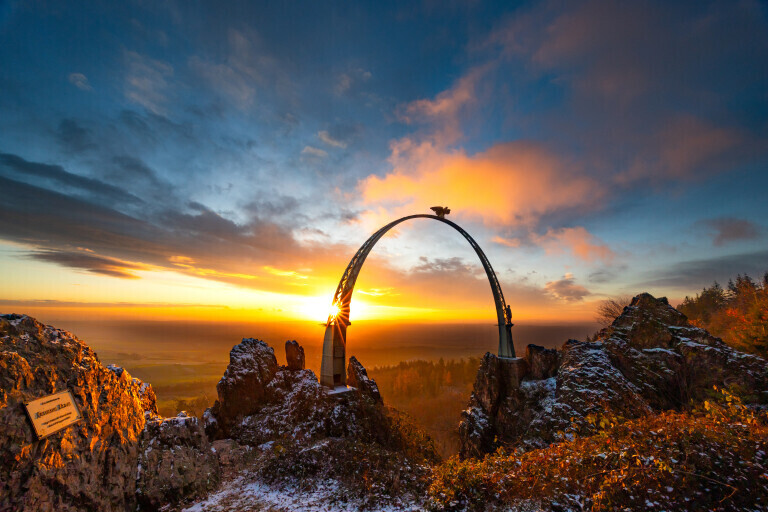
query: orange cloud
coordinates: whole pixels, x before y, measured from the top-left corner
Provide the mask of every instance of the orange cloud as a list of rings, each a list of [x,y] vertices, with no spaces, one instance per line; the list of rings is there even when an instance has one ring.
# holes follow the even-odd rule
[[[404,107],[400,108],[399,117],[407,123],[422,122],[433,122],[438,127],[432,137],[442,145],[452,144],[457,141],[462,135],[459,116],[461,111],[476,101],[476,86],[486,75],[490,69],[490,65],[483,65],[472,69],[458,80],[451,88],[440,93],[433,99],[421,99],[410,103]]]
[[[205,277],[210,277],[215,279],[228,278],[242,279],[249,280],[256,279],[259,277],[254,275],[234,272],[224,272],[214,269],[197,267],[195,259],[185,256],[179,255],[169,256],[168,260],[176,267],[186,270],[189,274]]]
[[[519,238],[505,238],[498,236],[492,238],[492,242],[509,247],[513,248],[517,248],[521,246],[522,242]]]
[[[271,274],[282,277],[290,277],[298,279],[306,279],[309,277],[306,275],[304,275],[292,270],[282,270],[275,268],[271,266],[265,266],[262,268]]]
[[[587,262],[593,262],[599,260],[608,263],[612,261],[615,254],[607,245],[603,244],[583,227],[578,227],[570,228],[550,229],[543,235],[533,235],[533,242],[544,248],[547,254],[558,254],[568,250],[575,256]]]
[[[546,213],[567,208],[590,208],[604,195],[604,188],[600,183],[573,170],[568,164],[533,143],[516,141],[496,145],[484,152],[469,156],[462,150],[451,150],[440,147],[430,140],[419,143],[407,138],[393,143],[391,159],[394,169],[382,178],[372,175],[361,182],[361,190],[364,201],[370,205],[381,204],[400,206],[402,211],[412,211],[436,204],[447,204],[457,213],[478,217],[491,224],[530,224]]]

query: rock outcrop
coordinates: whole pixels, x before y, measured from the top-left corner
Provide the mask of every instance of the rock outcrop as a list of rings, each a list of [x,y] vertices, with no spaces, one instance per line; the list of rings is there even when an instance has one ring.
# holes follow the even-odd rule
[[[220,385],[219,399],[204,415],[206,431],[219,451],[225,476],[230,479],[224,488],[256,479],[283,492],[298,485],[305,489],[333,488],[332,492],[320,509],[334,509],[335,504],[342,503],[344,509],[364,509],[375,510],[392,508],[393,500],[420,500],[425,493],[430,465],[439,459],[433,443],[409,418],[383,406],[377,385],[364,368],[353,356],[349,363],[349,382],[357,387],[328,389],[320,385],[312,370],[279,366],[270,379],[262,380],[249,392],[260,399],[247,402],[255,407],[247,414],[241,414],[227,402],[231,396],[220,392],[226,389],[241,389],[248,392],[244,382],[273,353],[265,346],[255,347],[250,340],[244,340],[247,350],[240,346],[233,348],[230,366],[222,380],[228,380],[226,386]],[[261,505],[252,507],[237,503],[234,508],[261,509]],[[303,502],[295,509],[314,508]]]
[[[685,316],[670,306],[665,298],[657,299],[648,294],[640,294],[610,326],[600,332],[595,342],[567,341],[559,352],[529,345],[524,358],[503,359],[489,353],[482,360],[468,408],[462,414],[460,429],[461,457],[478,457],[494,451],[501,445],[525,449],[537,448],[562,439],[572,433],[588,434],[596,429],[596,418],[624,419],[635,418],[657,411],[682,407],[691,400],[703,399],[713,386],[736,386],[747,399],[766,401],[765,391],[768,387],[768,362],[756,356],[742,353],[729,347],[721,340],[690,324]]]
[[[218,400],[214,404],[211,413],[218,421],[217,428],[225,432],[240,418],[257,412],[265,402],[270,400],[267,384],[272,381],[278,369],[278,365],[273,349],[263,341],[251,338],[244,338],[241,343],[233,347],[230,353],[230,362],[222,378],[217,385]]]
[[[176,451],[177,444],[157,445],[163,463],[148,457],[142,440],[157,437],[144,429],[158,422],[155,394],[150,385],[131,377],[128,371],[116,366],[104,366],[90,347],[70,333],[38,322],[30,317],[19,315],[0,315],[0,510],[28,511],[48,511],[137,510],[137,476],[140,488],[149,489],[165,486],[164,494],[185,495],[188,489],[164,470],[168,467],[178,467],[187,463],[189,453]],[[82,420],[39,441],[24,411],[24,402],[69,389],[82,416]],[[207,440],[199,436],[187,446],[205,451]],[[151,472],[139,472],[139,454],[146,459],[142,468],[154,465]],[[193,470],[203,466],[190,463]]]
[[[381,396],[376,382],[368,377],[367,371],[353,355],[349,360],[347,372],[347,384],[351,387],[357,388],[362,395],[368,397],[376,403],[383,404],[383,400]]]
[[[0,319],[0,474],[0,510],[121,510],[133,508],[138,454],[138,439],[144,427],[145,408],[157,411],[139,380],[131,378],[127,371],[112,371],[100,364],[96,355],[88,346],[69,332],[42,325],[30,317],[17,315],[2,315]],[[38,440],[23,408],[24,402],[67,389],[71,390],[83,420],[42,440]]]
[[[534,380],[547,379],[555,376],[560,364],[560,353],[554,349],[547,349],[537,345],[529,344],[526,348],[525,360],[528,364],[529,377]]]
[[[298,370],[287,367],[272,366],[273,350],[264,343],[245,338],[242,343],[233,348],[230,357],[230,364],[217,388],[219,392],[218,400],[204,415],[205,428],[211,440],[232,439],[242,445],[258,446],[275,441],[307,444],[326,437],[341,438],[370,442],[392,443],[393,435],[389,428],[390,420],[382,406],[382,400],[375,381],[369,378],[364,367],[352,356],[349,361],[348,376],[350,386],[358,389],[344,392],[332,391],[320,385],[314,372],[308,369]]]
[[[137,503],[146,510],[157,510],[164,506],[173,505],[186,498],[201,497],[218,485],[220,473],[219,460],[197,418],[188,416],[182,412],[177,417],[169,418],[152,417],[148,419],[141,436],[137,477]]]
[[[285,342],[286,364],[289,370],[305,370],[305,358],[304,349],[294,340],[290,340]]]

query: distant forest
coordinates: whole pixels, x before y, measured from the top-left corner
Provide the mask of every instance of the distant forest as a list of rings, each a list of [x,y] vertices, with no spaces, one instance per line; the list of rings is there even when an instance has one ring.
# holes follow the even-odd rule
[[[676,308],[687,316],[692,323],[707,330],[712,334],[721,338],[736,349],[768,357],[768,272],[766,272],[761,282],[757,282],[747,275],[738,275],[735,281],[731,280],[725,289],[716,282],[694,297],[687,297]]]
[[[397,365],[373,368],[368,374],[376,380],[385,403],[411,416],[430,434],[442,456],[446,457],[457,453],[459,448],[458,426],[461,412],[466,408],[480,363],[480,358],[471,357],[466,359],[443,361],[416,361],[402,362]]]

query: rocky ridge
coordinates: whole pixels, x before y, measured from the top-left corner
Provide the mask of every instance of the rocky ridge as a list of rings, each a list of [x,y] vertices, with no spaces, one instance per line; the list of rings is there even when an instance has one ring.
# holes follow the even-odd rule
[[[314,373],[304,368],[303,350],[296,342],[286,342],[287,366],[278,366],[273,349],[258,339],[246,338],[231,350],[229,365],[217,387],[218,399],[201,420],[181,414],[174,418],[159,418],[153,389],[118,366],[103,366],[94,352],[76,336],[20,315],[0,316],[0,510],[171,510],[184,506],[207,511],[270,507],[281,510],[288,495],[294,509],[311,506],[302,496],[313,495],[312,509],[416,509],[425,507],[424,496],[433,471],[456,466],[452,461],[440,467],[431,441],[403,417],[384,405],[377,385],[357,359],[351,356],[347,370],[350,389],[329,390],[320,386]],[[749,403],[768,403],[768,368],[765,360],[730,349],[722,341],[693,326],[665,300],[642,294],[593,342],[567,341],[559,351],[529,345],[523,358],[505,359],[486,353],[478,371],[473,394],[461,421],[462,458],[480,457],[502,445],[522,453],[560,441],[597,433],[603,420],[620,422],[686,406],[690,401],[708,398],[713,386],[728,387]],[[37,440],[23,411],[23,401],[70,388],[84,420],[43,440]]]
[[[273,349],[260,339],[246,338],[231,350],[230,362],[217,387],[218,399],[205,413],[203,422],[184,413],[172,418],[160,418],[152,386],[134,378],[122,367],[102,364],[93,350],[73,335],[22,315],[0,315],[0,510],[169,510],[210,494],[224,478],[244,480],[258,477],[263,485],[288,485],[301,477],[304,486],[314,479],[321,487],[334,481],[328,500],[347,500],[351,488],[375,501],[381,495],[368,489],[371,479],[385,481],[406,493],[418,482],[424,483],[425,461],[437,458],[429,442],[412,442],[413,427],[384,405],[375,383],[355,357],[350,359],[349,379],[358,386],[332,392],[320,386],[314,373],[304,368],[304,350],[294,340],[286,343],[287,366],[278,366]],[[24,402],[69,389],[83,417],[82,421],[38,441],[23,409]],[[358,468],[370,465],[361,477]]]
[[[326,509],[337,502],[346,503],[345,507],[380,507],[382,499],[411,502],[424,492],[429,463],[438,460],[433,444],[395,411],[385,407],[375,382],[356,358],[351,357],[347,369],[349,388],[330,390],[320,385],[314,372],[291,362],[291,355],[304,353],[292,342],[286,343],[287,366],[277,365],[272,348],[262,341],[248,338],[231,350],[229,366],[217,386],[218,400],[204,414],[205,429],[217,448],[221,460],[228,459],[227,483],[220,492],[192,508],[217,510],[220,500],[238,504],[236,508],[256,507],[269,488],[279,488],[281,498],[299,482],[306,493],[319,493]],[[241,399],[245,393],[260,397],[259,402]],[[398,489],[401,495],[395,496],[376,489]],[[250,496],[254,488],[260,489],[256,496]]]
[[[571,433],[587,435],[595,431],[600,419],[628,419],[641,417],[657,411],[680,408],[691,400],[703,400],[715,386],[736,388],[746,400],[755,403],[768,403],[768,363],[760,357],[742,353],[729,347],[721,340],[694,326],[664,298],[656,299],[647,293],[635,297],[611,326],[601,331],[594,342],[568,340],[558,352],[531,345],[523,358],[503,359],[489,353],[483,358],[468,407],[463,413],[460,427],[461,457],[479,457],[493,452],[500,446],[511,446],[524,450],[543,447],[553,442],[569,438]]]
[[[132,377],[124,368],[102,365],[94,351],[71,333],[42,324],[25,315],[0,315],[0,462],[0,510],[58,511],[63,510],[136,510],[137,506],[146,510],[155,510],[158,503],[174,503],[181,498],[208,491],[217,481],[218,461],[212,457],[202,427],[193,421],[158,418],[155,394],[150,385]],[[24,411],[24,402],[67,389],[71,391],[82,416],[82,421],[38,441]],[[208,475],[208,481],[197,477],[203,474]],[[186,449],[178,450],[185,442]]]

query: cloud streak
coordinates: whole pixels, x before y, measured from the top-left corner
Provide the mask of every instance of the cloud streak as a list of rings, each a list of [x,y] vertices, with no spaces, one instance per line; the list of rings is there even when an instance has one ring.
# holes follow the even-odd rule
[[[125,279],[138,279],[138,276],[132,271],[143,270],[150,270],[149,266],[96,255],[85,252],[46,250],[30,252],[27,256],[33,259],[54,263],[67,267],[85,270],[92,273],[113,277]]]
[[[723,283],[739,274],[747,274],[753,276],[762,276],[768,269],[768,251],[764,250],[755,252],[732,254],[711,258],[680,261],[666,268],[658,269],[646,273],[648,278],[636,285],[640,287],[653,286],[673,287],[689,289],[697,289],[711,285],[714,280]]]
[[[169,81],[174,73],[173,67],[168,63],[141,55],[134,51],[125,51],[124,56],[126,68],[125,83],[125,95],[127,99],[144,107],[155,114],[162,115],[166,113],[167,94],[170,87]]]
[[[699,225],[707,229],[712,237],[712,244],[718,248],[727,244],[747,240],[753,240],[758,238],[760,234],[760,230],[756,224],[747,220],[730,217],[724,217],[720,218],[708,219],[699,222]]]
[[[69,82],[80,90],[88,92],[94,90],[90,84],[88,78],[84,74],[80,73],[69,73],[68,78]]]
[[[27,180],[31,179],[49,182],[56,186],[93,196],[98,196],[107,201],[114,201],[132,203],[143,203],[139,198],[116,187],[95,179],[81,176],[68,172],[58,165],[52,165],[28,161],[14,154],[0,153],[0,167],[6,174],[12,174]]]

